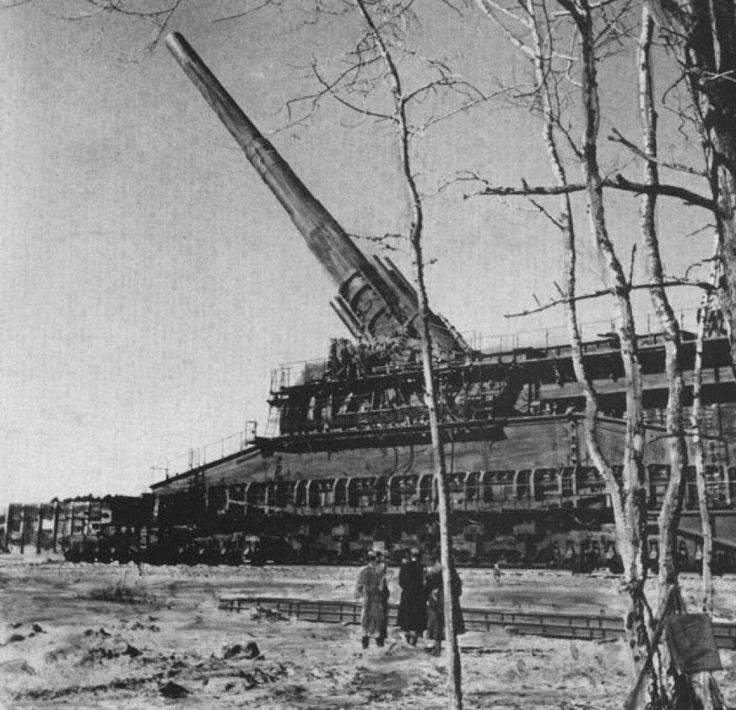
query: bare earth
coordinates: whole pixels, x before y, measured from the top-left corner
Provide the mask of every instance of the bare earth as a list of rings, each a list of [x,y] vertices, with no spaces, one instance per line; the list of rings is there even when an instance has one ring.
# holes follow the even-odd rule
[[[0,556],[0,706],[4,708],[101,708],[122,709],[167,707],[202,708],[348,708],[359,707],[409,709],[444,707],[445,663],[405,644],[396,629],[383,649],[360,650],[358,627],[295,621],[264,610],[246,609],[240,615],[217,609],[217,598],[221,593],[352,600],[356,568],[324,567],[145,567],[142,577],[134,567],[48,562],[45,557]],[[627,654],[622,643],[568,641],[513,635],[501,630],[489,633],[468,632],[461,639],[466,707],[593,709],[619,708],[629,685]],[[615,579],[604,575],[574,576],[566,572],[507,570],[498,585],[487,570],[462,570],[465,606],[615,614],[622,606]],[[720,651],[724,670],[715,674],[730,707],[736,705],[736,651]],[[717,617],[736,618],[736,577],[717,578]],[[698,578],[686,577],[684,588],[695,610]],[[249,642],[256,642],[263,656],[254,660],[242,651]],[[400,594],[393,579],[391,601],[397,601]]]

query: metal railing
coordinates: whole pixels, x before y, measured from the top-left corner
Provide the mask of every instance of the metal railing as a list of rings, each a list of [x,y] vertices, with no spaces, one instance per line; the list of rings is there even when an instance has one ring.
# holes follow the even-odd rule
[[[564,346],[569,342],[567,326],[557,326],[500,334],[490,334],[475,330],[463,332],[462,336],[472,349],[485,353],[502,353],[531,348],[544,348]],[[315,358],[283,363],[273,369],[271,375],[271,391],[276,392],[281,389],[296,385],[320,381],[329,370],[329,362],[327,358]],[[581,338],[584,342],[598,340],[615,332],[615,322],[610,319],[595,320],[580,323]],[[638,335],[642,336],[662,333],[658,317],[653,313],[644,313],[637,318]],[[677,315],[681,329],[696,332],[697,326],[698,308],[678,310]],[[421,369],[418,363],[415,368]]]
[[[165,471],[166,478],[197,468],[211,462],[221,460],[227,456],[241,452],[248,448],[252,442],[255,429],[246,427],[246,429],[224,437],[208,444],[191,448],[185,453],[166,460],[159,465],[150,467],[154,471]]]
[[[466,629],[473,631],[489,631],[495,628],[502,628],[512,633],[557,638],[589,640],[616,639],[621,637],[624,631],[622,618],[618,616],[554,613],[521,612],[478,608],[462,608]],[[246,608],[264,608],[287,616],[312,622],[350,624],[359,624],[361,617],[361,604],[357,602],[268,597],[251,597],[228,593],[219,597],[219,609],[238,612]],[[736,649],[736,623],[714,622],[713,629],[716,642],[720,648]],[[399,605],[388,604],[388,624],[395,624]]]

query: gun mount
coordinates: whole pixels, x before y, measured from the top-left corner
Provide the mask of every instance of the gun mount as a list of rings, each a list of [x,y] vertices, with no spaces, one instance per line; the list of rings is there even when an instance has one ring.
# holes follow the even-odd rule
[[[312,252],[338,286],[338,295],[331,300],[331,305],[354,337],[373,341],[400,336],[418,339],[417,320],[419,316],[418,298],[415,290],[391,260],[374,257],[369,261],[325,207],[315,198],[273,146],[258,130],[183,37],[175,32],[166,38],[167,45],[181,66],[240,146],[251,164],[285,209]],[[435,351],[443,357],[470,350],[461,336],[439,315],[431,313],[429,317],[431,335]]]

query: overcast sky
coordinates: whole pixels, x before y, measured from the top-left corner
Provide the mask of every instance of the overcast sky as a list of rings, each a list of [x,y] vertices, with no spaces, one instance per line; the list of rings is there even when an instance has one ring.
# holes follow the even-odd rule
[[[0,196],[0,320],[5,338],[0,365],[1,429],[0,505],[84,494],[140,493],[164,472],[181,470],[189,447],[201,447],[242,430],[250,418],[265,428],[271,369],[284,362],[324,357],[331,337],[347,335],[328,303],[336,291],[280,208],[163,45],[145,51],[156,30],[151,23],[106,13],[77,20],[86,3],[70,0],[34,1],[0,12]],[[357,37],[358,22],[337,21],[292,32],[295,18],[287,13],[260,14],[226,22],[213,22],[240,9],[244,2],[184,2],[169,29],[181,31],[289,163],[350,233],[379,234],[406,229],[406,212],[391,131],[350,118],[337,108],[320,112],[307,130],[284,130],[286,100],[313,90],[302,67],[314,57],[330,72]],[[553,296],[561,262],[557,234],[543,218],[518,204],[462,198],[462,190],[449,189],[427,199],[426,257],[435,260],[428,273],[432,305],[460,329],[498,334],[559,324],[561,315],[550,311],[535,319],[510,322],[502,316]],[[475,170],[499,183],[549,180],[536,124],[526,112],[492,104],[434,129],[417,146],[416,160],[428,193],[462,169]],[[480,83],[493,74],[515,76],[523,70],[514,53],[477,18],[458,19],[440,2],[422,25],[424,49],[459,63]],[[616,125],[636,128],[634,68],[605,89]],[[635,237],[636,202],[628,197],[618,206],[622,244]],[[677,225],[668,265],[686,265],[688,219]],[[391,254],[409,276],[412,267],[405,251]],[[583,265],[583,278],[597,282],[595,260]],[[604,303],[587,312],[588,317],[609,317]]]

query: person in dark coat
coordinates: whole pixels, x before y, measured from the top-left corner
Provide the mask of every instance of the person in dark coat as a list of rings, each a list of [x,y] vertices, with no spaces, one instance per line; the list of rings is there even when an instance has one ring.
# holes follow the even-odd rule
[[[418,548],[413,548],[410,552],[410,558],[402,564],[399,574],[399,585],[402,590],[398,612],[397,624],[405,634],[407,642],[412,646],[416,646],[418,638],[426,628],[427,618],[427,607],[424,592],[424,573],[423,566],[419,558],[420,552]]]
[[[441,642],[445,638],[444,600],[442,566],[438,556],[428,572],[424,587],[424,592],[427,608],[427,636],[434,641],[434,645],[430,652],[437,657],[441,654]],[[459,601],[462,591],[462,584],[459,576],[453,565],[451,565],[451,585],[452,593],[457,601],[454,617],[454,628],[456,636],[465,633],[465,625]]]
[[[384,641],[388,635],[388,616],[389,612],[388,601],[390,594],[388,583],[389,578],[388,565],[388,561],[384,560],[383,553],[379,550],[375,550],[376,560],[376,565],[377,569],[381,570],[383,575],[382,593],[383,599],[383,623],[380,636],[377,640],[377,645],[382,646]]]

